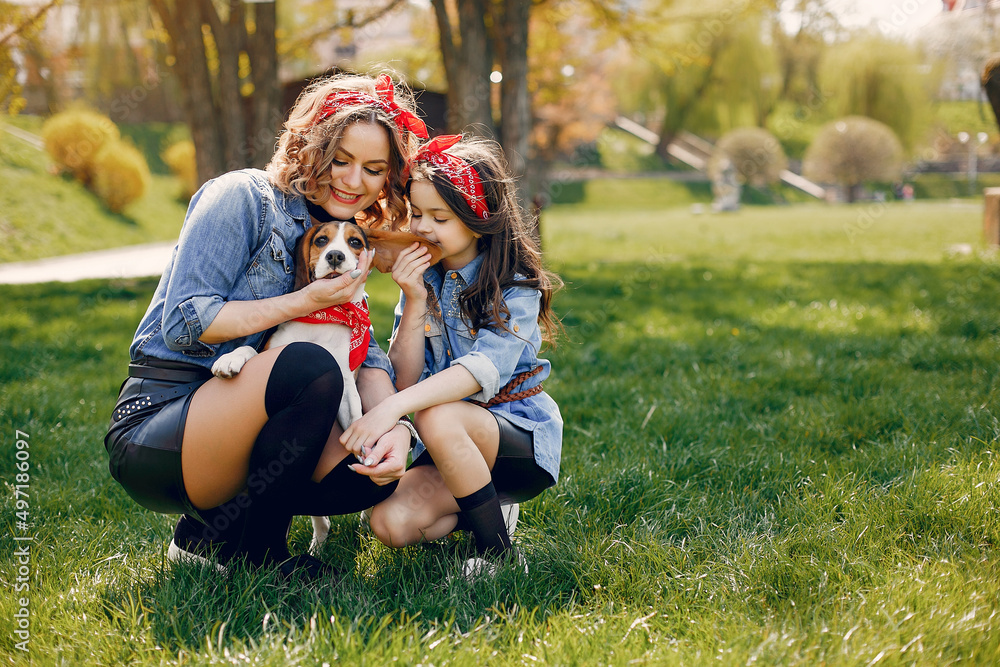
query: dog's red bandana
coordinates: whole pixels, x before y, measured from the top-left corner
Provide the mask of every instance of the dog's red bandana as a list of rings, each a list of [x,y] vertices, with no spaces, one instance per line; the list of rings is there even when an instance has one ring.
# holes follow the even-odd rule
[[[390,76],[382,74],[377,80],[376,85],[377,98],[363,91],[336,91],[329,94],[320,108],[313,125],[318,124],[346,106],[374,106],[384,110],[402,132],[412,132],[421,139],[426,139],[428,135],[424,122],[414,114],[398,106],[394,101],[394,88]]]
[[[351,328],[351,334],[349,352],[349,366],[351,371],[356,370],[366,358],[370,340],[370,328],[371,324],[367,303],[363,301],[359,303],[349,303],[337,305],[315,311],[309,315],[303,317],[295,318],[295,321],[318,324],[327,324],[331,323],[344,325]]]
[[[420,148],[413,161],[418,162],[427,162],[433,165],[435,169],[443,173],[458,190],[473,212],[481,219],[487,219],[489,214],[481,181],[478,174],[473,167],[464,160],[445,151],[463,138],[459,135],[442,135],[433,139]]]

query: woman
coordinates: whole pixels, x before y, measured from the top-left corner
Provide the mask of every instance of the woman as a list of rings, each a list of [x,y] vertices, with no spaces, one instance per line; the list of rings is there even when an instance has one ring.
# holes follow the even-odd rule
[[[342,375],[331,355],[317,345],[297,343],[257,354],[234,379],[213,378],[209,369],[217,358],[243,344],[261,348],[272,326],[348,300],[371,263],[365,255],[357,271],[292,292],[294,244],[309,226],[326,220],[363,218],[369,224],[394,226],[405,217],[405,165],[418,136],[427,137],[422,123],[413,113],[412,98],[403,90],[397,102],[395,85],[384,77],[339,76],[315,83],[296,101],[267,171],[249,169],[228,173],[204,185],[190,203],[178,243],[130,348],[131,364],[105,439],[112,475],[139,504],[156,512],[181,513],[168,554],[171,559],[204,559],[223,567],[237,558],[252,566],[279,565],[285,575],[300,570],[314,577],[324,572],[323,564],[308,555],[290,556],[286,536],[293,514],[333,514],[359,511],[389,496],[402,472],[411,436],[404,424],[390,429],[366,455],[373,466],[354,465],[332,431],[343,389]],[[393,391],[388,360],[373,342],[358,383],[364,405],[371,406]]]

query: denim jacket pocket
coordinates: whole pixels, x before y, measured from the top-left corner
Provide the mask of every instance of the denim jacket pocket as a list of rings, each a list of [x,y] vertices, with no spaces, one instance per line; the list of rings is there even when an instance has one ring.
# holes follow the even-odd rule
[[[425,326],[425,338],[431,338],[440,337],[443,332],[442,324],[439,318],[428,315]]]
[[[266,298],[282,294],[290,290],[292,285],[294,268],[291,256],[285,246],[284,241],[280,235],[272,231],[269,239],[260,249],[252,259],[246,273],[246,277],[251,291],[256,299]]]

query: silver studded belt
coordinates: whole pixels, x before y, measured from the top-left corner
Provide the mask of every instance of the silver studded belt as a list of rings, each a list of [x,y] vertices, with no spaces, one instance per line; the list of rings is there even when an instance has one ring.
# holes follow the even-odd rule
[[[119,405],[113,413],[112,418],[116,422],[171,400],[190,394],[203,384],[202,380],[173,387],[167,390],[154,394],[138,396]]]

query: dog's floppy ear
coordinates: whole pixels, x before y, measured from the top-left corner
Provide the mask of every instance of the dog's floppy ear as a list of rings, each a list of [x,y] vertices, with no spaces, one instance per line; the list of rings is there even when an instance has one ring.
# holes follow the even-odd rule
[[[440,259],[442,251],[440,246],[410,232],[394,231],[375,229],[367,229],[366,234],[369,242],[375,253],[373,264],[376,269],[382,273],[389,273],[399,253],[417,241],[431,252],[431,265],[436,264]]]
[[[295,277],[293,291],[297,291],[312,281],[312,269],[310,259],[310,248],[312,240],[321,226],[319,225],[314,225],[307,230],[299,239],[296,245],[295,252]]]

